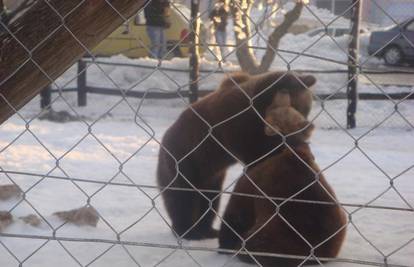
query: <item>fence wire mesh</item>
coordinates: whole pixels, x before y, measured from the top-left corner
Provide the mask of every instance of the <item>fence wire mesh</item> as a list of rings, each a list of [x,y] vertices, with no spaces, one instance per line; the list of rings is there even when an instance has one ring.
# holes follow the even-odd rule
[[[210,17],[215,1],[171,1],[170,8],[171,27],[165,33],[167,49],[157,58],[148,37],[151,33],[143,11],[156,0],[146,1],[136,14],[130,18],[117,8],[122,1],[98,0],[70,0],[72,8],[62,13],[54,0],[29,0],[20,2],[1,1],[1,69],[10,71],[0,74],[0,98],[15,114],[0,126],[0,266],[242,266],[240,259],[261,266],[300,266],[311,263],[317,266],[413,266],[414,238],[413,132],[414,128],[412,68],[403,64],[414,54],[414,21],[406,20],[405,10],[413,5],[410,1],[352,1],[332,1],[337,5],[333,13],[320,7],[322,1],[259,1],[237,0],[224,1],[225,6],[229,3],[226,43],[222,45]],[[317,83],[312,89],[313,102],[307,125],[293,133],[284,133],[274,127],[255,103],[264,95],[286,79],[293,79],[299,86],[308,87],[305,74],[316,76]],[[271,149],[248,161],[219,135],[221,127],[228,127],[236,141],[241,133],[229,128],[249,111],[260,119],[262,128],[270,125],[282,140]],[[97,3],[103,3],[124,23],[95,49],[87,46],[67,23],[68,18],[89,4],[92,10]],[[57,35],[63,29],[85,53],[80,65],[66,66],[67,71],[55,80],[53,67],[40,64],[34,53]],[[208,145],[226,155],[223,159],[236,164],[228,170],[224,185],[209,187],[197,182],[184,166]],[[40,96],[36,96],[23,107],[15,106],[4,92],[14,79],[20,79],[19,71],[29,65],[48,80],[50,100],[39,107]],[[292,180],[263,184],[254,170],[277,157],[280,150],[292,154],[301,166],[293,168],[292,178],[301,169],[312,177],[300,177],[300,186],[275,195],[272,190],[291,186]],[[60,23],[41,42],[29,47],[13,23],[37,6],[47,7]],[[267,70],[280,70],[282,74],[262,87],[259,95],[246,94],[246,86],[233,73],[241,68],[247,56],[244,52],[251,54],[257,62],[273,53],[274,59]],[[205,95],[215,91],[224,78],[243,96],[229,101],[223,109],[210,111],[227,113],[224,120],[214,121],[187,99],[193,94]],[[179,140],[196,139],[196,144],[182,154],[173,154],[162,137],[185,109],[196,121],[188,133],[185,124],[174,142],[183,147]],[[227,230],[236,237],[238,245],[230,248],[220,246],[216,239],[187,240],[188,234],[198,231],[207,218],[215,218],[214,227]],[[296,220],[321,220],[325,226],[335,223],[333,218],[313,218],[323,209],[339,209],[347,219],[317,242],[307,239],[322,230],[304,226]],[[355,74],[348,74],[349,61],[350,25],[356,22],[351,13],[358,4],[362,10],[362,28]],[[171,205],[180,216],[195,204],[189,199],[164,198],[169,191],[173,197],[187,194],[206,206],[184,231],[178,231],[171,221]],[[310,145],[319,167],[315,167],[289,139],[292,135],[306,131],[311,124],[317,126]],[[346,128],[347,86],[358,79],[358,94],[357,129]],[[6,69],[5,40],[16,42],[27,56],[16,69]],[[175,170],[175,177],[165,184],[155,182],[158,153],[164,153]],[[241,225],[256,224],[242,233],[226,217],[228,203],[246,203],[231,210],[241,214],[255,204],[255,211],[243,218]],[[302,9],[299,17],[277,44],[269,37],[276,28],[286,22],[289,12],[300,5]],[[318,252],[343,232],[347,235],[339,255],[325,256]],[[374,47],[374,26],[391,20],[393,26],[386,29],[388,36]],[[189,47],[193,44],[198,48],[200,68],[195,80],[189,80],[189,73],[195,69]],[[306,191],[317,187],[325,197],[318,199],[306,196]],[[248,104],[233,113],[227,109],[237,100]],[[214,164],[207,151],[202,161],[207,167]],[[281,225],[289,235],[278,238],[281,233],[274,225]],[[243,183],[250,189],[245,192],[236,190]],[[399,66],[383,64],[396,59]],[[201,138],[191,136],[197,132],[203,133]],[[253,140],[241,140],[247,147]],[[210,178],[208,174],[198,173],[199,177]],[[248,133],[253,125],[243,125]],[[53,64],[62,64],[58,57]],[[192,85],[198,90],[190,91]]]

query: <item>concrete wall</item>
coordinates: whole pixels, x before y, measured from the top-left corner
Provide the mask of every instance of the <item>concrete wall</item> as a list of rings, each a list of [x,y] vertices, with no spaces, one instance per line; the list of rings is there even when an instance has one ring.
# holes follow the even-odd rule
[[[384,26],[388,25],[395,24],[395,22],[401,22],[404,20],[414,16],[414,1],[410,0],[376,0],[376,2],[365,0],[366,3],[365,8],[365,14],[367,21],[378,24]]]
[[[388,16],[391,16],[395,21],[400,22],[405,19],[411,16],[414,16],[414,0],[364,0],[362,7],[362,20],[366,22],[376,24],[384,26],[396,23]],[[335,11],[335,14],[339,15],[346,11],[353,1],[349,0],[313,0],[311,2],[320,8],[324,8],[330,10],[334,7]],[[350,13],[348,11],[345,15],[345,17],[349,17]]]

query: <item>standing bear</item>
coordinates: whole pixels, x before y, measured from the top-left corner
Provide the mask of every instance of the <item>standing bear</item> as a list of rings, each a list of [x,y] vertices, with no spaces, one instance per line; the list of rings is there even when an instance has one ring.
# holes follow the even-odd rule
[[[246,164],[254,163],[259,158],[274,150],[282,141],[281,135],[268,136],[263,132],[264,122],[263,118],[267,107],[272,103],[274,94],[282,90],[289,92],[293,107],[306,118],[310,111],[312,102],[312,94],[309,89],[317,82],[313,76],[300,75],[292,72],[270,72],[265,74],[251,76],[244,73],[236,73],[225,79],[217,90],[198,101],[185,110],[166,132],[162,139],[157,170],[157,179],[168,215],[171,219],[173,232],[186,239],[200,239],[217,237],[218,231],[211,227],[219,204],[219,194],[228,167],[238,162]]]
[[[234,194],[230,199],[224,214],[219,236],[219,244],[222,249],[238,250],[244,248],[251,253],[257,252],[278,254],[278,256],[254,256],[256,261],[265,267],[275,266],[292,267],[304,264],[306,260],[298,258],[289,258],[289,256],[301,256],[306,258],[312,254],[317,257],[335,257],[339,252],[345,236],[346,217],[344,212],[336,202],[336,198],[333,190],[325,179],[315,161],[307,142],[313,130],[313,125],[291,107],[282,105],[273,109],[268,110],[265,117],[267,124],[265,130],[266,134],[273,135],[275,130],[285,135],[294,137],[289,144],[282,152],[268,157],[248,170],[246,174],[239,179],[234,190]],[[251,256],[238,254],[242,261],[253,262]],[[312,257],[305,264],[316,264]],[[275,98],[289,99],[277,94]],[[324,202],[326,204],[316,203],[311,201]],[[288,255],[285,259],[280,254]],[[286,114],[281,118],[280,113]],[[291,200],[305,200],[300,202]]]

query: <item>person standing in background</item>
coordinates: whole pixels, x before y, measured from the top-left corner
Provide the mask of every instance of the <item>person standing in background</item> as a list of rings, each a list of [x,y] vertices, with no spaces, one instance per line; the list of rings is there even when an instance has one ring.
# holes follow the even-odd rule
[[[226,49],[226,41],[227,37],[226,30],[228,15],[228,8],[225,0],[219,0],[214,6],[211,11],[209,15],[210,20],[213,22],[214,32],[215,38],[218,45],[220,49],[221,59],[224,63],[225,61]]]
[[[144,7],[144,13],[146,21],[146,26],[147,34],[151,42],[151,53],[150,57],[160,59],[163,57],[166,51],[166,45],[165,30],[171,26],[170,17],[170,0],[150,0],[148,4]]]

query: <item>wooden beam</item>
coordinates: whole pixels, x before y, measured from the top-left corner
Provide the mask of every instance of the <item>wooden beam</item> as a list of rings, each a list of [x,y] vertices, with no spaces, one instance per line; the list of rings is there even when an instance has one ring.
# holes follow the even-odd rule
[[[195,103],[198,99],[198,94],[199,86],[198,82],[199,80],[200,66],[199,59],[200,55],[199,54],[199,50],[197,45],[199,42],[200,26],[200,22],[198,18],[199,14],[199,10],[200,2],[199,0],[191,0],[191,31],[189,36],[190,42],[189,52],[190,54],[189,63],[190,73],[189,71],[190,84],[189,99],[190,103]]]
[[[359,34],[360,30],[361,10],[361,4],[362,0],[352,0],[352,4],[351,27],[351,33],[350,40],[348,48],[348,76],[347,93],[348,97],[347,118],[347,129],[352,129],[356,127],[356,119],[355,115],[357,111],[358,93],[358,87],[359,61]]]
[[[125,19],[137,13],[146,0],[113,0],[109,1],[103,0],[55,0],[43,1],[35,1],[33,5],[16,18],[11,20],[6,30],[4,25],[0,25],[0,75],[0,124],[5,121],[30,100],[83,56],[88,49],[92,49],[101,41],[123,23]]]

